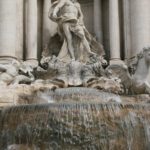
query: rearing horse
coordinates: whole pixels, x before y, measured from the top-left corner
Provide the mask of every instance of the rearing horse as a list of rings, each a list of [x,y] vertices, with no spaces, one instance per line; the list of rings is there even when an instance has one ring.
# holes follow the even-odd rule
[[[140,94],[150,94],[150,48],[145,48],[142,52],[135,57],[134,58],[132,62],[129,66],[116,64],[114,65],[110,65],[106,70],[109,74],[110,77],[117,77],[121,79],[121,82],[124,87],[125,93]],[[128,69],[129,67],[132,71],[130,74]]]
[[[145,48],[142,53],[141,53],[136,57],[138,58],[136,69],[134,75],[132,77],[132,81],[133,91],[136,93],[146,93],[150,94],[150,48]]]

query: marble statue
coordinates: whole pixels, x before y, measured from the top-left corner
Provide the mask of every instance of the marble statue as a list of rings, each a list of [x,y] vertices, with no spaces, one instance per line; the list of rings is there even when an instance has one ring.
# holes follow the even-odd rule
[[[108,62],[103,58],[104,51],[101,45],[97,43],[93,37],[89,33],[84,25],[83,19],[83,15],[81,10],[80,5],[76,0],[58,0],[53,2],[49,12],[49,18],[58,24],[58,32],[64,43],[60,51],[58,56],[49,55],[49,49],[44,49],[42,54],[42,58],[40,62],[40,66],[44,69],[43,73],[48,75],[45,79],[58,87],[90,87],[100,89],[104,91],[120,94],[121,93],[134,93],[138,94],[143,93],[150,93],[149,86],[150,82],[149,75],[149,49],[145,49],[141,54],[136,57],[131,69],[134,74],[130,74],[128,67],[124,64],[120,65],[111,65],[104,69]],[[70,60],[66,58],[69,56]],[[83,53],[87,51],[87,54]]]
[[[144,50],[135,57],[134,57],[133,61],[129,64],[129,67],[124,65],[110,65],[107,69],[108,72],[113,76],[118,77],[121,79],[122,83],[123,84],[126,91],[132,94],[144,94],[142,93],[150,94],[150,48],[144,48]]]
[[[83,16],[80,5],[76,0],[60,0],[53,2],[49,12],[49,18],[58,24],[58,32],[60,36],[64,41],[64,43],[58,57],[64,59],[68,53],[72,61],[73,60],[86,59],[82,57],[87,57],[84,55],[88,55],[86,56],[89,57],[96,55],[96,52],[99,52],[100,56],[104,54],[104,51],[101,45],[98,43],[96,41],[89,33],[84,25],[83,18]],[[86,54],[85,53],[86,50]]]
[[[0,64],[0,83],[3,84],[9,85],[12,84],[26,83],[30,83],[34,81],[35,79],[32,73],[33,72],[33,68],[32,70],[31,66],[26,65],[25,62],[21,62],[17,61],[13,60],[15,61],[11,61],[13,62],[9,64]]]
[[[37,69],[37,74],[48,74],[44,76],[46,81],[47,80],[52,84],[56,85],[58,87],[80,87],[78,86],[85,87],[90,87],[102,89],[107,91],[111,91],[115,93],[120,93],[121,89],[120,83],[115,81],[107,78],[107,76],[103,67],[107,65],[107,61],[103,58],[104,52],[101,44],[98,43],[89,33],[84,25],[83,19],[83,15],[81,10],[80,5],[76,0],[60,0],[53,2],[49,12],[49,18],[58,24],[58,32],[63,41],[63,45],[60,51],[58,56],[50,55],[48,48],[43,49],[42,58],[40,62],[40,65],[44,70]],[[115,90],[114,86],[118,86]]]

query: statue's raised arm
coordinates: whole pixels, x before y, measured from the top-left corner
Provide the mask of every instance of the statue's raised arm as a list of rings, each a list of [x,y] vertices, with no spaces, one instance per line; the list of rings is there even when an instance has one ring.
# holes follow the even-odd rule
[[[57,1],[53,3],[51,8],[50,9],[49,17],[53,19],[53,20],[57,20],[58,16],[58,13],[60,9],[64,6],[67,0],[61,0]],[[53,11],[50,10],[54,9],[53,10]]]

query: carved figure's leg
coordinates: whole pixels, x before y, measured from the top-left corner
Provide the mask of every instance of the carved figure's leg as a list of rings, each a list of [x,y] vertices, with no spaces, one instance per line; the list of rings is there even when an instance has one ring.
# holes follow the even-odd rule
[[[143,83],[140,79],[140,81],[133,82],[133,84],[134,88],[133,86],[134,92],[135,90],[137,94],[143,93],[144,94],[150,94],[150,86],[149,82],[145,81]]]
[[[95,54],[95,53],[91,51],[90,45],[89,44],[85,36],[83,29],[81,30],[80,28],[80,32],[79,30],[78,35],[80,38],[84,48],[85,48],[90,56],[96,55]]]
[[[70,55],[72,60],[75,60],[74,49],[73,47],[72,36],[71,32],[69,28],[70,24],[68,23],[63,23],[63,28],[66,40],[67,40],[67,43]]]

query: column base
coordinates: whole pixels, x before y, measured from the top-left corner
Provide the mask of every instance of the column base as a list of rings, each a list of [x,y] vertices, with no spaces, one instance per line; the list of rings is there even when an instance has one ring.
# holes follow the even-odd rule
[[[17,60],[17,58],[16,57],[6,56],[0,56],[0,64],[9,64],[13,62],[13,60]]]
[[[119,59],[111,59],[109,63],[111,65],[116,65],[114,64],[120,65],[124,65],[125,63],[125,62]]]
[[[38,60],[36,59],[29,59],[24,62],[24,63],[34,68],[36,68],[38,65]]]

